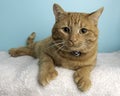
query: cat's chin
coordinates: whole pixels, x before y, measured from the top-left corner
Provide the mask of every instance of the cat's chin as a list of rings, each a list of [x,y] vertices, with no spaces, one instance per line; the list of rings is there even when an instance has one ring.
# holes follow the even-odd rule
[[[79,47],[73,47],[75,46],[71,47],[70,48],[69,46],[65,48],[71,51],[80,51],[81,48]]]
[[[64,49],[68,52],[78,52],[83,53],[87,53],[91,50],[87,50],[86,48],[80,48],[76,47],[78,48],[74,47],[67,47]]]
[[[66,47],[65,50],[69,52],[75,52],[73,51],[80,52],[81,52],[80,48],[72,47]]]

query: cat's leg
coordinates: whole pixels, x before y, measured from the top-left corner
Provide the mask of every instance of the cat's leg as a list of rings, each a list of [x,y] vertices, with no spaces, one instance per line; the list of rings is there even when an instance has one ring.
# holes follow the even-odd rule
[[[35,57],[35,54],[33,49],[26,47],[21,47],[19,48],[13,48],[9,50],[9,54],[14,57],[20,56],[27,55]]]
[[[77,85],[78,89],[79,89],[84,92],[85,91],[87,91],[91,86],[90,73],[93,68],[93,66],[89,66],[81,68],[76,71],[75,72],[73,76],[74,78],[74,80]]]
[[[16,48],[12,48],[9,50],[9,54],[14,57],[20,56],[27,55],[31,56],[36,57],[34,51],[34,47],[36,43],[34,41],[36,35],[34,31],[27,39],[26,44],[26,46],[24,47]]]
[[[43,57],[40,58],[39,65],[39,69],[38,80],[39,84],[41,84],[43,86],[47,85],[51,80],[55,79],[55,78],[58,74],[58,73],[55,69],[54,63],[52,59],[52,58],[47,55],[43,54],[40,55]]]

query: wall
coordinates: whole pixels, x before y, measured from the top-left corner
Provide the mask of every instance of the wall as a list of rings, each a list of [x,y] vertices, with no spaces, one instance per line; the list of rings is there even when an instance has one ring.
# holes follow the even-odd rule
[[[40,40],[50,35],[51,33],[51,29],[54,23],[54,17],[52,9],[53,4],[56,3],[60,4],[66,11],[88,12],[91,12],[96,10],[103,6],[104,6],[105,9],[102,15],[99,20],[99,28],[100,32],[99,41],[99,52],[110,52],[118,50],[120,50],[120,5],[120,0],[0,0],[0,51],[5,50],[6,52],[9,48],[14,47],[16,47],[24,45],[27,37],[30,33],[34,31],[37,33],[37,37],[36,40]]]

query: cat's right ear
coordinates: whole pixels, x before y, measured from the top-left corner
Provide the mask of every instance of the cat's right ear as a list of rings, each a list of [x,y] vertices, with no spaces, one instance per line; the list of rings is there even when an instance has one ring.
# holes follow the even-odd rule
[[[53,10],[56,20],[57,21],[62,18],[64,17],[64,15],[65,11],[57,4],[54,4],[53,6]]]
[[[98,20],[104,9],[104,7],[101,8],[96,11],[89,14],[89,18],[94,21],[95,24],[97,24]]]

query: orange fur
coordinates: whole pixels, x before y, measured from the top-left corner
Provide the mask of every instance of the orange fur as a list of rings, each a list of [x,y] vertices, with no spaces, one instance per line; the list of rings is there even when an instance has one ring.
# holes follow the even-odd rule
[[[11,51],[8,52],[13,56],[28,55],[39,58],[39,69],[38,80],[40,84],[44,86],[46,85],[58,75],[57,71],[55,69],[55,65],[70,69],[75,70],[75,72],[73,76],[74,80],[78,87],[81,91],[85,91],[89,89],[91,85],[90,74],[91,71],[94,67],[96,63],[97,52],[98,42],[98,29],[97,27],[98,19],[101,14],[103,10],[103,8],[100,9],[92,13],[79,13],[65,12],[59,5],[55,4],[54,4],[53,8],[56,20],[52,30],[52,36],[38,42],[33,42],[35,35],[34,33],[32,34],[31,35],[27,41],[27,45],[28,46],[9,50]]]

